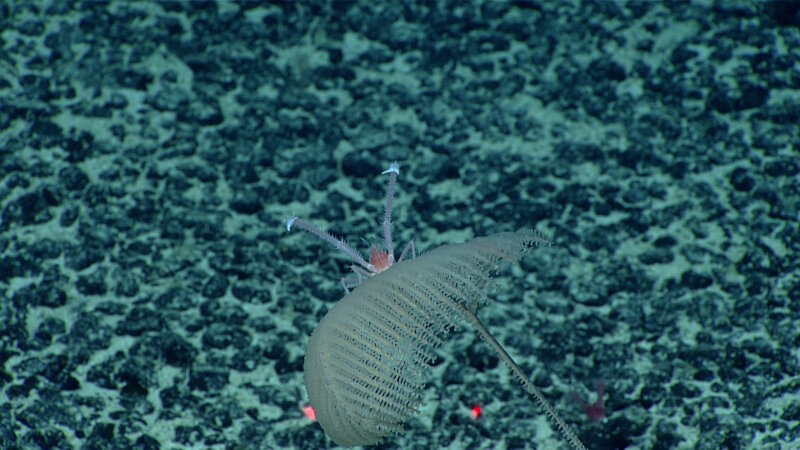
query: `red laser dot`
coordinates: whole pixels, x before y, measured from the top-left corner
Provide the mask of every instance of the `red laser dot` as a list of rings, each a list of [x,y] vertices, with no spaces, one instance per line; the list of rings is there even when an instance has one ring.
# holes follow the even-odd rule
[[[471,412],[471,416],[473,420],[476,420],[481,416],[482,412],[482,408],[477,404],[472,407]]]
[[[311,421],[315,421],[316,419],[316,414],[312,406],[308,405],[302,407],[302,411],[306,418],[307,418]]]

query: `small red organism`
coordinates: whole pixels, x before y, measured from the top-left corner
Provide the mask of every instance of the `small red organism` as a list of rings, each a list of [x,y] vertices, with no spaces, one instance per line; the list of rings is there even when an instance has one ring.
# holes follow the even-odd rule
[[[593,404],[587,403],[580,398],[577,393],[573,393],[572,397],[586,414],[588,418],[593,424],[598,425],[606,421],[606,410],[603,403],[603,397],[605,389],[605,385],[603,380],[599,380],[595,382],[597,395],[596,400]]]

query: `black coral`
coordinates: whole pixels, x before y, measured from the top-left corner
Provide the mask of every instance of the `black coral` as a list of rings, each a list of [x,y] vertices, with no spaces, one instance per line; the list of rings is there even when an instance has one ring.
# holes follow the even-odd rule
[[[323,429],[339,446],[373,445],[389,434],[401,432],[405,421],[414,414],[422,398],[423,372],[433,358],[432,349],[440,345],[459,322],[469,321],[514,370],[515,364],[477,319],[475,313],[485,287],[501,260],[514,261],[528,248],[551,242],[532,229],[512,233],[502,233],[475,239],[467,243],[440,247],[411,261],[400,263],[369,279],[345,297],[324,317],[310,338],[305,361],[305,379],[310,402]],[[523,375],[523,384],[536,398],[574,446],[583,447],[537,390]]]

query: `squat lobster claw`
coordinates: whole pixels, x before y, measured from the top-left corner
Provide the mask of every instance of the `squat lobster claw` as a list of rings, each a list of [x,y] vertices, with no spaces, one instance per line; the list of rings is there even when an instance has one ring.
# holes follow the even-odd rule
[[[374,246],[370,249],[369,261],[365,260],[361,254],[343,240],[295,216],[287,217],[286,226],[288,232],[295,225],[328,242],[348,255],[352,262],[351,270],[355,273],[355,277],[345,277],[341,279],[341,283],[346,293],[361,284],[363,280],[390,268],[394,263],[402,261],[407,255],[410,249],[412,260],[416,255],[413,238],[405,247],[399,258],[395,261],[391,229],[391,215],[396,179],[399,174],[399,166],[395,161],[389,168],[383,171],[382,175],[389,174],[389,180],[387,188],[385,212],[382,225],[386,249],[384,250]]]

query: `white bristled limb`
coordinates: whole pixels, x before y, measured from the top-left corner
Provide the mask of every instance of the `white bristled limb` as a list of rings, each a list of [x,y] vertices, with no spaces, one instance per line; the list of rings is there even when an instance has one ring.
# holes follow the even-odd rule
[[[384,218],[382,223],[388,258],[388,265],[390,266],[395,260],[393,250],[393,242],[391,232],[391,217],[393,198],[396,180],[396,178],[399,174],[399,167],[397,162],[393,162],[387,170],[383,171],[382,174],[389,174],[390,178],[387,186],[386,203]]]
[[[335,237],[329,233],[320,229],[313,225],[295,216],[290,216],[286,221],[287,231],[291,231],[292,226],[297,226],[315,235],[331,244],[348,255],[352,261],[361,266],[368,271],[374,272],[375,268],[368,262],[354,249],[343,240]]]

